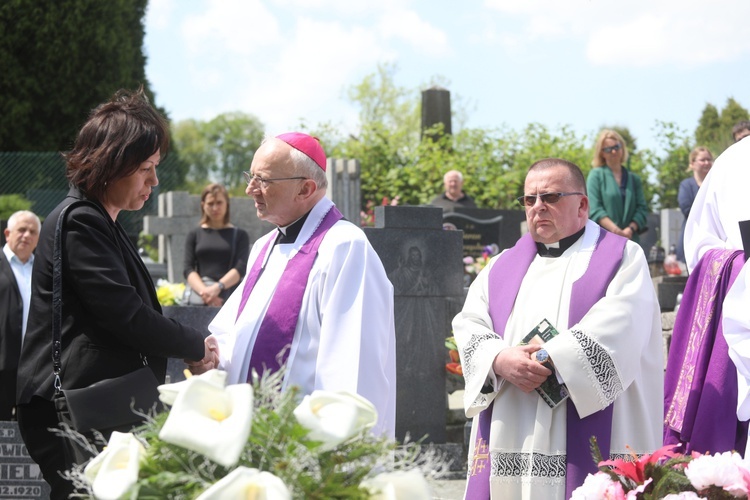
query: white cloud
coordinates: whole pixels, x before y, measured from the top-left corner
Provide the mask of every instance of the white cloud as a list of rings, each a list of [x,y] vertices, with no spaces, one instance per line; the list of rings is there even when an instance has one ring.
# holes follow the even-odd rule
[[[379,33],[387,39],[392,37],[403,40],[420,52],[432,56],[444,56],[450,53],[446,33],[436,28],[429,23],[421,19],[415,11],[398,8],[384,13],[379,23]]]
[[[554,0],[532,0],[521,2],[513,0],[485,0],[485,7],[502,20],[514,20],[503,27],[512,30],[499,40],[512,40],[514,48],[554,37],[585,41],[587,59],[597,65],[657,66],[673,63],[696,65],[733,60],[750,51],[750,41],[746,32],[747,19],[750,19],[750,3],[745,0],[722,0],[711,2],[696,0],[634,0],[625,4],[593,0],[573,0],[562,2]]]
[[[302,117],[310,124],[328,120],[333,116],[339,117],[346,107],[341,98],[342,89],[356,80],[357,76],[373,70],[378,61],[389,59],[395,56],[381,47],[374,32],[358,27],[351,27],[329,22],[321,22],[310,19],[300,19],[294,30],[293,38],[287,39],[285,46],[277,56],[272,66],[264,69],[264,78],[256,80],[243,91],[240,104],[245,108],[256,110],[270,130],[281,131],[298,123]],[[247,66],[244,71],[254,71]]]
[[[146,31],[152,31],[161,30],[169,26],[175,6],[175,0],[150,0],[147,5],[146,20]]]
[[[189,50],[193,53],[219,55],[225,52],[241,55],[251,54],[267,46],[279,41],[278,22],[260,0],[210,0],[207,10],[186,19],[182,26],[182,34]]]

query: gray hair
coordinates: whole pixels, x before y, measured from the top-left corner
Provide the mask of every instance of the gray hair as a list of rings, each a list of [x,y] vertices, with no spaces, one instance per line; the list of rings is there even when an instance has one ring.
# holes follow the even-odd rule
[[[37,230],[41,230],[41,222],[38,216],[34,213],[30,211],[26,210],[22,210],[14,213],[10,216],[7,222],[7,229],[12,230],[20,217],[30,217],[35,221],[37,226]]]
[[[316,184],[319,190],[327,188],[327,179],[326,172],[311,158],[304,153],[292,147],[291,150],[290,155],[296,171],[303,176],[312,179]]]

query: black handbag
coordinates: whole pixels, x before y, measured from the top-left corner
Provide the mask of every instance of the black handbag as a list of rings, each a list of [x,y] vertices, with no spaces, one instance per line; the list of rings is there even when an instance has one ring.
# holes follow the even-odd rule
[[[59,422],[88,437],[92,437],[94,431],[102,432],[106,439],[113,430],[125,432],[144,422],[145,416],[158,402],[158,380],[147,364],[147,359],[141,354],[142,367],[128,374],[115,378],[102,380],[87,387],[74,389],[62,389],[61,367],[62,265],[62,236],[64,221],[67,211],[75,205],[84,204],[96,205],[86,201],[80,201],[67,206],[62,211],[56,225],[53,261],[53,312],[52,349],[53,369],[55,377],[55,405]],[[72,440],[67,438],[66,443],[68,447],[65,451],[75,463],[82,463],[92,457],[91,452]]]

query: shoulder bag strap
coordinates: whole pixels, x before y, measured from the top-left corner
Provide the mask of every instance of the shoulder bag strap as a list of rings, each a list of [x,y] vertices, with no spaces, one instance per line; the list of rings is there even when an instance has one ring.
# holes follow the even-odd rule
[[[227,270],[227,272],[233,268],[234,260],[236,253],[236,246],[237,234],[238,230],[235,226],[233,229],[231,245],[231,251],[230,255],[229,266]]]
[[[63,208],[56,223],[55,232],[53,254],[53,287],[52,300],[53,310],[52,333],[52,354],[55,392],[58,393],[62,390],[62,385],[60,374],[62,366],[61,357],[61,352],[62,348],[61,339],[62,307],[62,260],[63,256],[62,247],[62,235],[64,228],[65,219],[68,212],[72,208],[84,205],[89,205],[96,208],[101,211],[97,205],[87,200],[78,200]],[[148,365],[148,361],[144,355],[140,353],[141,360],[144,365]]]
[[[55,376],[54,385],[56,393],[60,392],[62,388],[60,376],[61,368],[61,334],[62,300],[62,235],[65,218],[69,209],[73,207],[85,204],[93,204],[84,200],[78,200],[64,207],[61,212],[56,223],[54,240],[53,257],[53,287],[52,300],[53,310],[52,333],[52,349],[53,371]]]

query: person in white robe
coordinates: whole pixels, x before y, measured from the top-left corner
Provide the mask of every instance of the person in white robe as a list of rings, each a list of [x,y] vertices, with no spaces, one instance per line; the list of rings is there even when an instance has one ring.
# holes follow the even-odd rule
[[[684,240],[686,261],[689,271],[693,270],[702,256],[711,248],[730,249],[743,249],[742,239],[738,222],[750,219],[750,204],[747,200],[748,185],[750,187],[750,141],[742,140],[728,147],[716,160],[701,186],[696,197],[686,223]]]
[[[377,409],[378,421],[372,433],[393,438],[395,433],[395,409],[396,385],[393,289],[380,260],[361,229],[341,218],[325,233],[307,278],[291,343],[285,352],[283,390],[296,385],[304,396],[318,390],[354,392],[369,400]],[[230,297],[209,326],[212,335],[207,340],[218,353],[218,367],[227,371],[229,384],[248,381],[252,355],[259,347],[259,331],[279,284],[289,279],[288,264],[309,241],[328,213],[336,208],[325,195],[325,156],[315,139],[304,134],[292,133],[264,140],[254,157],[248,177],[247,194],[255,199],[258,217],[276,224],[278,228],[257,240],[250,253],[246,277]],[[261,265],[261,271],[251,291],[246,285],[256,261]],[[204,364],[198,371],[212,367]]]
[[[688,269],[692,271],[706,252],[713,248],[733,250],[743,250],[743,242],[739,222],[750,220],[750,204],[746,199],[747,187],[750,183],[750,140],[740,140],[725,150],[717,159],[698,192],[685,226],[685,253]],[[750,278],[748,266],[744,266],[724,298],[722,325],[724,337],[727,342],[729,355],[737,370],[738,393],[737,408],[738,421],[747,421],[750,417],[750,325],[747,319],[747,306],[750,302]]]
[[[471,285],[462,311],[452,321],[466,380],[464,403],[466,415],[473,419],[469,456],[469,484],[480,451],[476,446],[479,413],[492,403],[489,441],[491,499],[566,498],[566,405],[574,405],[580,419],[613,404],[610,457],[650,453],[661,446],[663,359],[660,311],[644,254],[638,244],[626,241],[621,263],[602,298],[577,323],[568,328],[572,284],[585,273],[602,229],[588,218],[588,203],[583,176],[575,164],[555,159],[538,161],[529,170],[521,203],[525,206],[529,231],[538,247],[559,247],[562,240],[569,245],[558,258],[535,256],[522,280],[501,339],[490,315],[489,282],[491,271],[502,255],[494,257]],[[560,332],[543,346],[555,366],[558,380],[566,385],[570,397],[553,409],[533,390],[552,372],[539,370],[535,357],[540,346],[517,346],[522,339],[545,318]],[[545,194],[560,195],[551,197],[546,203]]]

